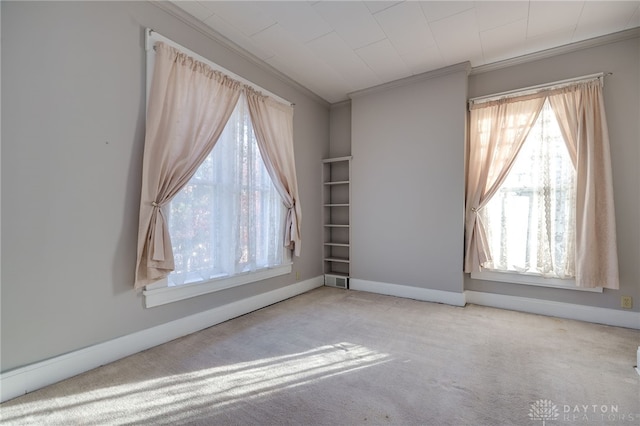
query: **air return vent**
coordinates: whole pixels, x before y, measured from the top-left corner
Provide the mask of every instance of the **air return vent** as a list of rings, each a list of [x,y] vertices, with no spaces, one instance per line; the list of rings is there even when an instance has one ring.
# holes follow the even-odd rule
[[[348,287],[348,277],[344,276],[335,275],[329,274],[325,274],[325,285],[328,286],[347,289]]]

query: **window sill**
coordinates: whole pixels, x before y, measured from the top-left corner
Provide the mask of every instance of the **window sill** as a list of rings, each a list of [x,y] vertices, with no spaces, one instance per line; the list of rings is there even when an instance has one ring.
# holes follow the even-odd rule
[[[292,264],[288,263],[283,265],[271,268],[264,269],[254,272],[238,275],[228,278],[224,278],[207,281],[176,286],[168,286],[168,281],[165,279],[153,284],[146,286],[143,292],[145,299],[145,307],[149,308],[177,301],[223,290],[291,273],[292,269]]]
[[[507,272],[501,272],[485,270],[484,271],[471,273],[471,278],[488,281],[504,282],[513,284],[539,286],[543,287],[591,292],[602,293],[603,291],[602,287],[593,288],[577,287],[575,284],[575,280],[566,280],[554,278],[545,278],[540,276]]]

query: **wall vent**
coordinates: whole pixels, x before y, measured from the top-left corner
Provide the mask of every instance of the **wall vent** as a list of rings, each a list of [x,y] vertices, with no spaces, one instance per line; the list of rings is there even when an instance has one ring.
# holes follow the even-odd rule
[[[348,281],[349,281],[348,277],[344,276],[335,275],[329,274],[325,274],[325,285],[328,286],[339,288],[347,289],[348,287]]]

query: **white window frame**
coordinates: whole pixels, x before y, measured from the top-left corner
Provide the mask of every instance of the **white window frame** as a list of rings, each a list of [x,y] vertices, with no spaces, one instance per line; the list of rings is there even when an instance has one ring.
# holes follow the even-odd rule
[[[573,290],[600,293],[604,292],[602,287],[589,288],[577,286],[575,279],[546,278],[537,274],[483,269],[484,270],[471,272],[470,277],[474,279],[522,285],[526,285],[543,287],[566,290]],[[474,98],[469,100],[469,104],[486,102],[502,98],[531,94],[539,91],[558,88],[579,82],[584,82],[596,79],[604,79],[604,73],[598,73],[589,75],[523,88]]]
[[[237,274],[233,276],[201,282],[183,284],[179,286],[169,286],[167,278],[146,286],[143,292],[145,299],[145,307],[149,308],[177,301],[223,290],[291,273],[292,267],[290,250],[285,250],[285,264],[278,266],[241,274]]]
[[[149,308],[231,288],[292,273],[292,261],[291,250],[284,248],[283,253],[283,263],[277,266],[264,268],[258,270],[210,280],[192,283],[186,283],[178,286],[170,285],[166,278],[145,286],[143,293],[145,300],[145,307]],[[208,65],[212,68],[220,71],[228,76],[249,86],[266,95],[286,104],[292,103],[250,82],[171,40],[159,34],[154,30],[147,28],[145,43],[147,68],[146,73],[147,83],[146,88],[147,106],[155,61],[155,51],[153,47],[156,41],[161,41]]]
[[[580,287],[576,286],[575,279],[544,278],[538,275],[505,271],[484,270],[477,272],[471,272],[471,278],[486,281],[502,282],[514,284],[535,286],[552,288],[602,293],[603,287],[590,288]]]

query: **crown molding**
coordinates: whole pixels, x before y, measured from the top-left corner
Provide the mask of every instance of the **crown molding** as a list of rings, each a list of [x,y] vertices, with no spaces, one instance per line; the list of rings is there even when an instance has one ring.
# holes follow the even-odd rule
[[[561,46],[524,55],[475,67],[472,68],[469,75],[474,75],[497,70],[513,66],[527,63],[577,51],[634,38],[640,37],[640,27],[634,28],[602,36],[568,44]]]
[[[353,99],[368,95],[393,88],[411,84],[424,80],[443,76],[463,71],[468,75],[471,69],[471,64],[467,61],[419,74],[396,80],[386,83],[368,88],[349,93],[348,95],[350,99]]]
[[[453,65],[356,91],[347,94],[348,99],[332,103],[286,75],[208,26],[169,1],[148,0],[150,3],[176,18],[233,53],[241,57],[267,73],[326,107],[339,106],[353,99],[373,93],[417,82],[426,79],[438,77],[464,70],[469,75],[475,75],[573,52],[629,39],[640,37],[640,26],[630,29],[561,46],[508,59],[474,67],[468,62]]]
[[[241,57],[291,87],[301,92],[315,101],[326,107],[330,107],[331,103],[301,84],[286,75],[230,40],[220,33],[197,19],[169,1],[165,1],[147,0],[153,5],[166,12],[210,39],[214,41],[231,52]]]
[[[331,110],[338,108],[346,106],[349,106],[351,103],[351,99],[347,99],[345,100],[339,101],[331,104],[330,107]]]

